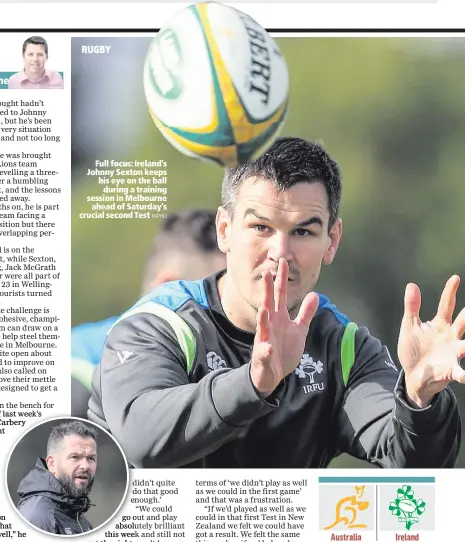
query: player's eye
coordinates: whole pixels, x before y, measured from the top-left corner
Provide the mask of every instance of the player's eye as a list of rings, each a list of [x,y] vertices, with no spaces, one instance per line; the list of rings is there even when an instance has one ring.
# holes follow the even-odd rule
[[[311,231],[303,228],[299,228],[293,231],[294,235],[299,236],[311,236],[316,235]]]
[[[268,226],[267,226],[263,224],[257,224],[252,226],[257,231],[261,233],[265,233],[271,230],[270,229]]]

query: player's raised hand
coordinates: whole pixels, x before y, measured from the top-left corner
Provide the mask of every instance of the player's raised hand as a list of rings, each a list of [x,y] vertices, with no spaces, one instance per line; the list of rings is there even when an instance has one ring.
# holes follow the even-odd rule
[[[398,354],[399,360],[405,372],[406,391],[409,398],[421,407],[427,406],[438,392],[445,388],[450,382],[455,381],[465,384],[465,372],[460,365],[460,359],[465,356],[465,341],[462,337],[465,333],[465,307],[453,321],[453,315],[456,303],[456,295],[460,281],[458,276],[454,275],[447,281],[440,300],[436,316],[430,321],[422,322],[419,315],[421,303],[421,295],[419,287],[411,283],[406,286],[404,305],[404,314],[399,335],[398,348]]]
[[[267,271],[263,276],[263,299],[262,304],[257,313],[257,325],[251,363],[251,376],[254,386],[262,393],[271,394],[283,378],[292,372],[299,365],[304,349],[310,323],[318,308],[318,295],[314,293],[307,294],[302,303],[298,314],[294,320],[290,318],[287,305],[288,262],[282,257],[278,264],[278,268],[274,284],[271,274]]]

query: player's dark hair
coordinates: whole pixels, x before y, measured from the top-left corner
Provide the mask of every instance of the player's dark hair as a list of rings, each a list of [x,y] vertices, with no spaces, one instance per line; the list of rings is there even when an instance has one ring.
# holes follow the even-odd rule
[[[57,426],[53,427],[48,439],[47,446],[47,455],[52,455],[59,447],[66,436],[75,435],[86,438],[91,438],[97,441],[97,432],[93,427],[89,426],[78,420],[72,420],[74,421],[64,422]]]
[[[45,53],[48,58],[48,46],[47,41],[43,38],[39,36],[32,36],[25,40],[23,44],[22,51],[23,57],[24,55],[28,44],[38,45],[42,45],[44,48]]]
[[[243,182],[251,177],[257,177],[272,181],[279,190],[285,191],[298,183],[308,183],[319,182],[323,184],[327,193],[330,213],[329,228],[331,228],[338,217],[342,190],[342,184],[339,166],[328,154],[320,143],[312,142],[296,137],[282,137],[277,139],[269,149],[257,159],[236,167],[225,170],[222,186],[222,205],[232,216],[238,192]]]
[[[197,209],[170,213],[161,225],[160,229],[154,239],[146,260],[143,279],[142,289],[145,293],[153,278],[172,254],[188,256],[195,253],[206,256],[220,254],[217,242],[215,221],[216,217],[216,212],[212,210],[201,210]]]
[[[192,241],[196,249],[203,252],[212,252],[218,250],[215,221],[216,216],[216,212],[211,210],[188,210],[182,212],[172,213],[166,218],[162,225],[158,238],[161,239],[162,236],[183,238]]]

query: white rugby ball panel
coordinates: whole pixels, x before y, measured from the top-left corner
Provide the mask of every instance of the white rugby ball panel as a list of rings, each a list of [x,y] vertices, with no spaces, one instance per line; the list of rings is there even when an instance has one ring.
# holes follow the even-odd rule
[[[279,109],[287,98],[289,90],[289,78],[286,62],[276,43],[269,35],[257,22],[247,15],[233,8],[220,4],[210,3],[208,7],[208,13],[216,43],[235,88],[252,122],[259,122],[267,119]]]

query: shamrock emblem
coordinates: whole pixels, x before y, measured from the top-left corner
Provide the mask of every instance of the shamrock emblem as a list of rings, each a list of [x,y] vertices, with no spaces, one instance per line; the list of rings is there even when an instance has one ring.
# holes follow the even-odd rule
[[[218,355],[215,352],[211,351],[207,353],[207,363],[210,370],[213,371],[221,368],[225,368],[226,366],[226,362]]]
[[[299,366],[295,370],[295,374],[300,378],[305,378],[308,376],[310,380],[310,383],[314,383],[314,374],[316,373],[320,374],[323,370],[323,365],[321,361],[315,362],[308,354],[304,354],[301,359]]]
[[[419,521],[419,518],[425,511],[426,502],[421,499],[414,499],[414,491],[410,485],[404,485],[397,490],[397,498],[389,503],[389,509],[393,515],[398,517],[398,522],[404,522],[408,531],[413,525]]]

